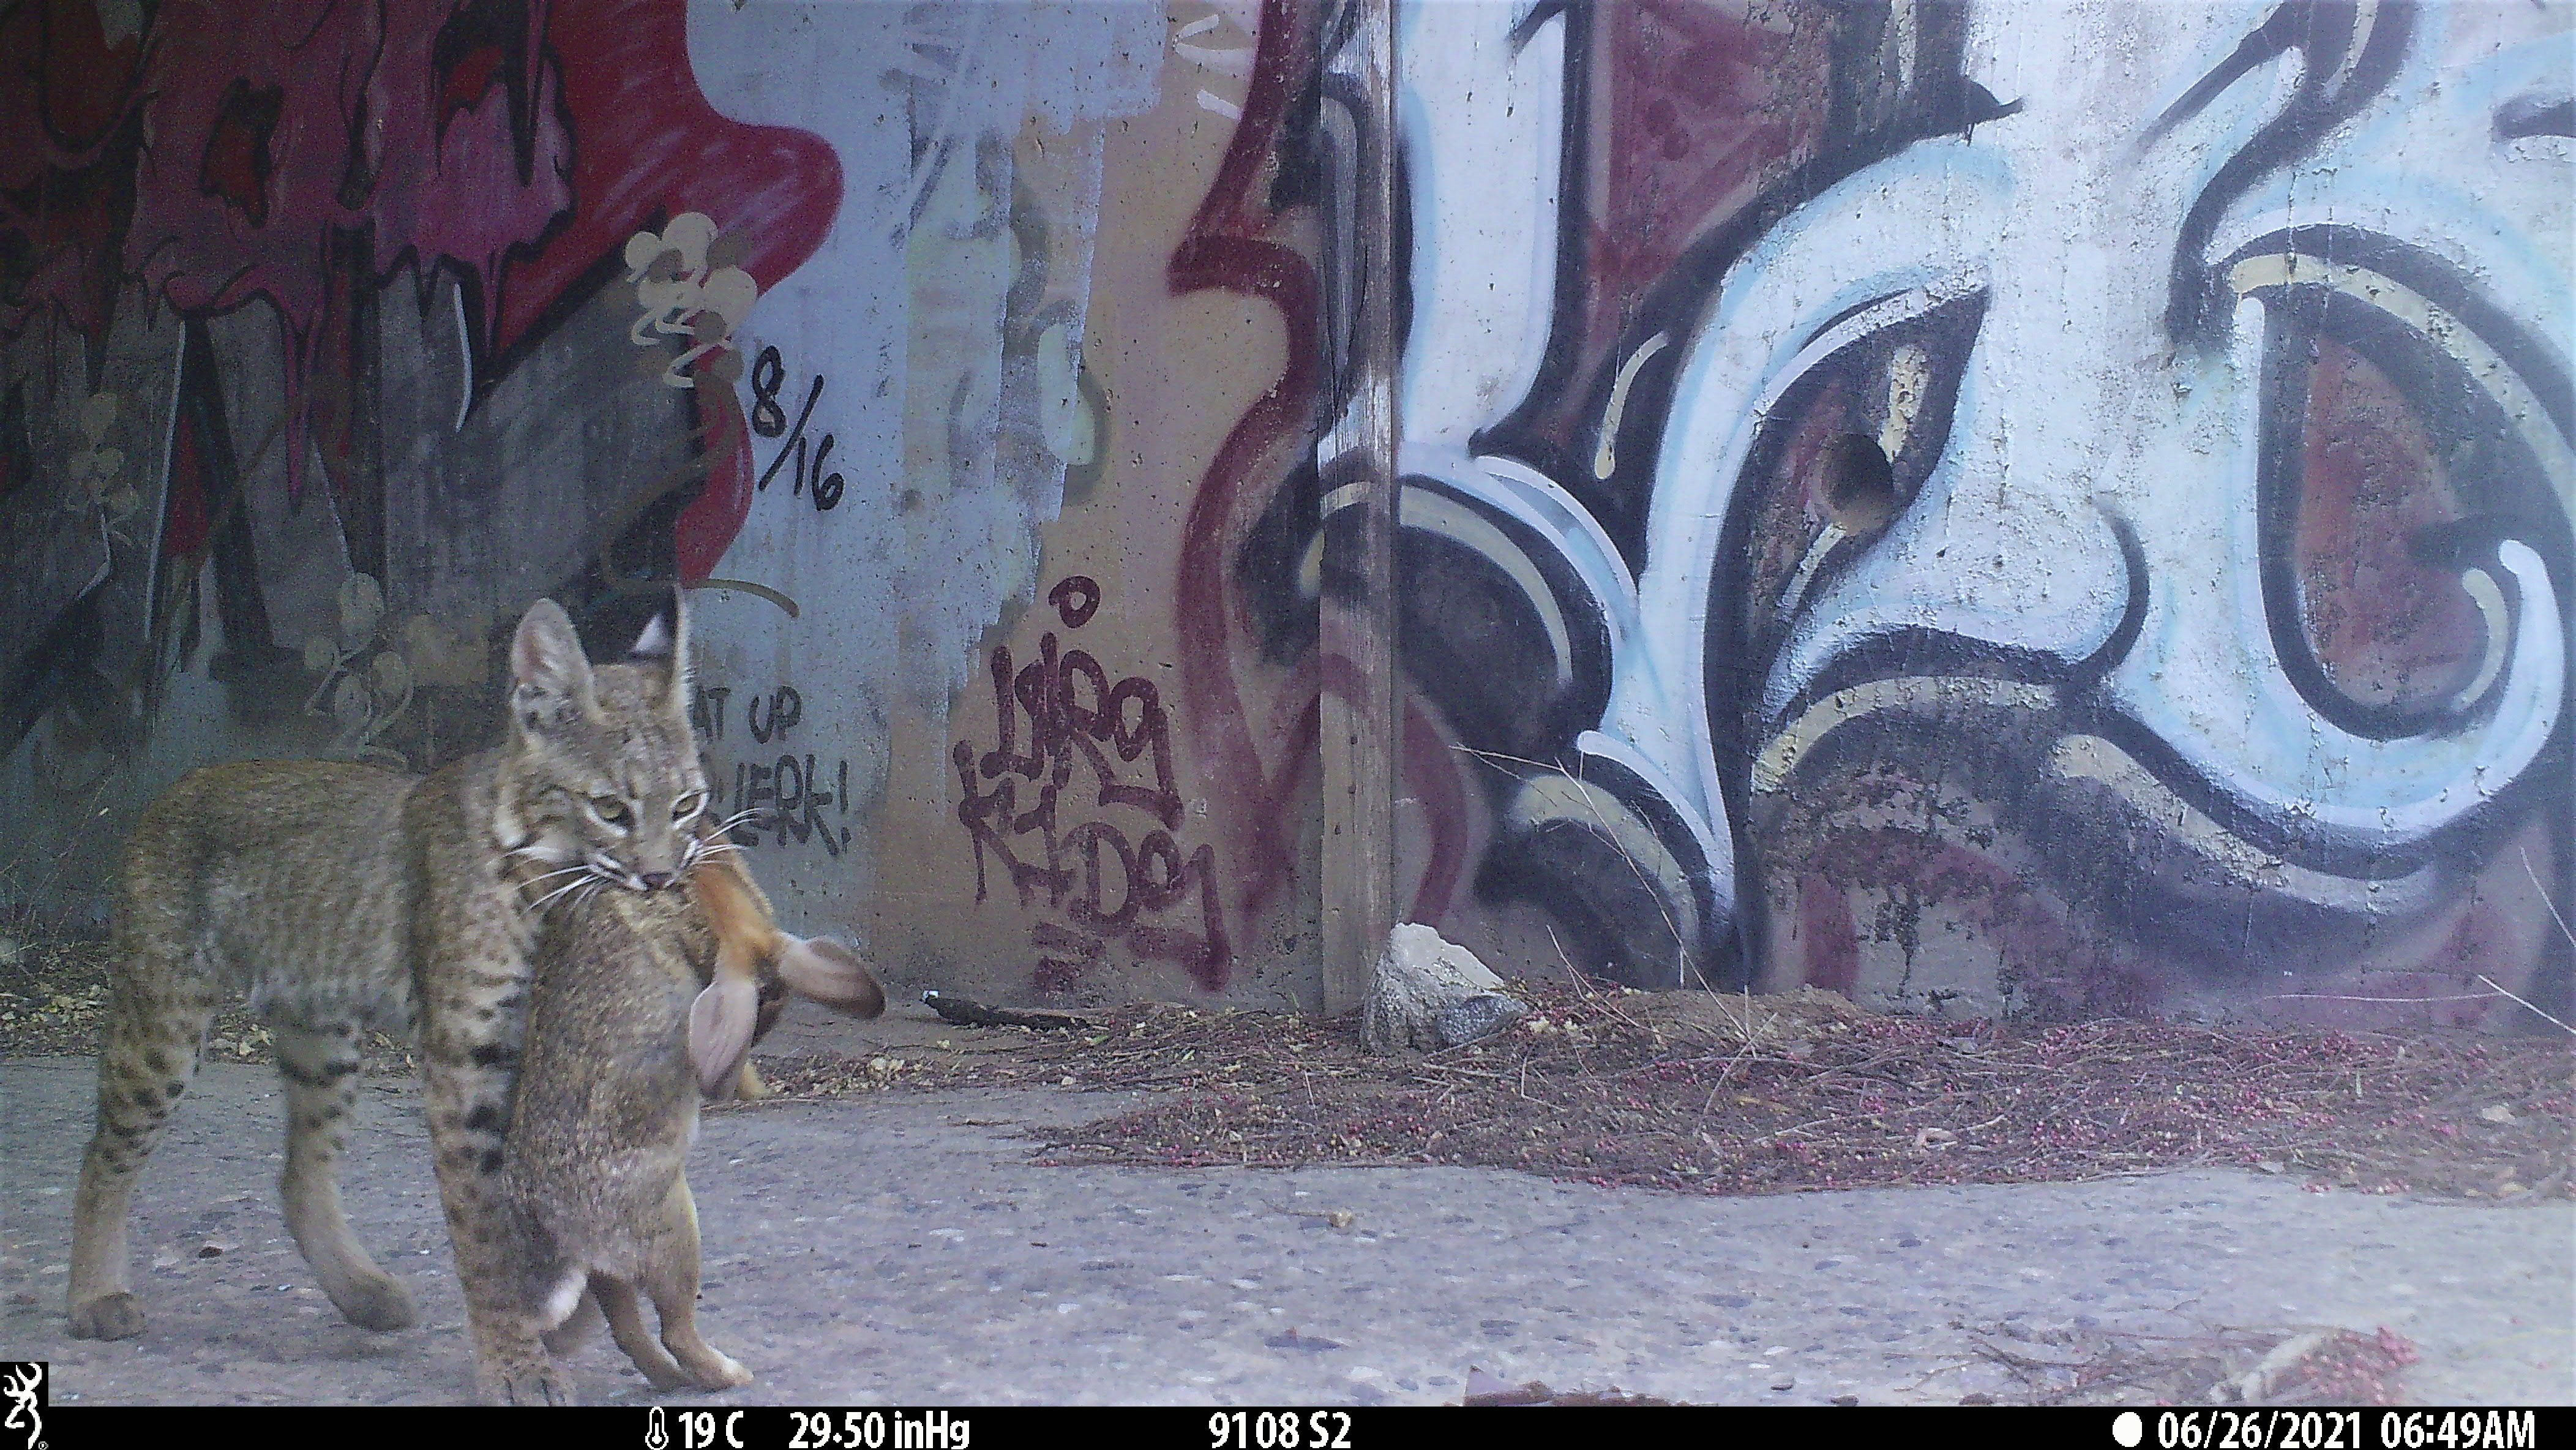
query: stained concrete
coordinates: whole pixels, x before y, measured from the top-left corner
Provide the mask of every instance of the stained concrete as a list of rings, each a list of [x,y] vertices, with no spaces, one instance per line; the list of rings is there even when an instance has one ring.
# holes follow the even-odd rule
[[[1032,1087],[732,1108],[709,1114],[691,1165],[707,1260],[702,1325],[760,1379],[720,1401],[837,1404],[1455,1402],[1470,1365],[1512,1379],[1720,1402],[1940,1401],[2009,1388],[1953,1321],[2187,1331],[2197,1324],[2390,1326],[2425,1351],[2404,1383],[2422,1400],[2532,1403],[2576,1400],[2576,1204],[2489,1208],[2310,1192],[2278,1179],[2205,1171],[2072,1185],[1875,1190],[1718,1200],[1549,1182],[1514,1172],[1452,1169],[1175,1170],[1031,1165],[1028,1126],[1082,1122],[1133,1100]],[[141,1340],[101,1345],[67,1338],[63,1305],[71,1198],[93,1083],[85,1059],[0,1062],[0,1357],[51,1360],[59,1403],[439,1403],[471,1395],[471,1363],[413,1085],[369,1084],[346,1191],[362,1239],[417,1286],[421,1327],[381,1336],[339,1322],[288,1240],[274,1200],[283,1115],[272,1071],[210,1065],[178,1114],[143,1183],[134,1232],[135,1277],[152,1319]],[[585,1398],[637,1403],[650,1395],[603,1338],[577,1360]]]

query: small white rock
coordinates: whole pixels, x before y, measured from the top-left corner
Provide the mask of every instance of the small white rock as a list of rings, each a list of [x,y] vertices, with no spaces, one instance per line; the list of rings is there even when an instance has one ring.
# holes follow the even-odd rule
[[[1457,1044],[1443,1040],[1437,1024],[1443,1011],[1480,996],[1502,996],[1502,981],[1467,948],[1445,940],[1435,929],[1417,922],[1394,926],[1376,966],[1371,988],[1363,1009],[1363,1039],[1372,1050],[1385,1052],[1403,1049],[1432,1050]]]

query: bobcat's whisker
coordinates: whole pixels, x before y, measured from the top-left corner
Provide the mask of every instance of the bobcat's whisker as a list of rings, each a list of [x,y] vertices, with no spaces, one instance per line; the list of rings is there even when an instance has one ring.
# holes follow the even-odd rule
[[[543,899],[524,907],[523,911],[527,914],[538,914],[543,912],[550,903],[567,893],[577,889],[582,883],[574,882],[553,892]]]
[[[526,909],[530,912],[541,911],[551,902],[571,892],[576,891],[596,877],[597,873],[585,869],[581,878],[560,887]]]

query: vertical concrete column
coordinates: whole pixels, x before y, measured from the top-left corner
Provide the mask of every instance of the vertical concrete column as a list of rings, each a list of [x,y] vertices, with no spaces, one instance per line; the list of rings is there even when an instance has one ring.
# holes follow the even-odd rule
[[[1394,254],[1397,0],[1342,0],[1348,26],[1326,25],[1323,34],[1346,37],[1326,67],[1342,79],[1358,110],[1350,243],[1356,307],[1347,343],[1332,364],[1357,373],[1349,404],[1320,442],[1325,580],[1320,599],[1323,1006],[1328,1017],[1358,1009],[1394,918],[1395,652],[1394,544],[1397,500],[1396,282],[1404,260]]]

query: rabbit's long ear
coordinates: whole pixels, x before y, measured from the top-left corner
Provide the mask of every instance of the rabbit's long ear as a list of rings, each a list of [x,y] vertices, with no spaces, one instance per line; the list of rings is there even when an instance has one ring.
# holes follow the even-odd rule
[[[784,946],[777,963],[781,978],[797,993],[859,1018],[876,1018],[885,1006],[883,987],[868,968],[851,950],[829,939],[809,939],[781,933]]]
[[[757,985],[751,978],[719,969],[714,981],[697,996],[690,1014],[688,1037],[690,1057],[703,1096],[719,1098],[734,1084],[752,1043],[758,1015]]]

